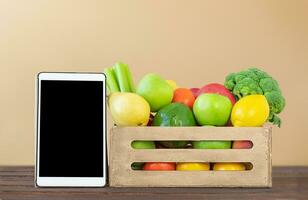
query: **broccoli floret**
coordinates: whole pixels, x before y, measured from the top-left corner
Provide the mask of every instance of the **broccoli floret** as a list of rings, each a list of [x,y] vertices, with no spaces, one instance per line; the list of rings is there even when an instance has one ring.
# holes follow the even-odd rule
[[[278,125],[279,128],[281,124],[281,119],[275,114],[272,112],[271,112],[269,116],[268,121],[276,125]]]
[[[280,92],[281,92],[281,91],[277,82],[277,81],[271,78],[265,78],[261,79],[259,83],[260,87],[263,91],[264,93],[269,92],[275,91]]]
[[[248,69],[248,70],[254,73],[257,78],[258,83],[261,79],[267,78],[271,78],[271,76],[269,76],[266,72],[259,70],[261,69],[255,68],[252,68]]]
[[[285,105],[285,100],[284,98],[279,91],[273,91],[275,90],[268,92],[264,93],[265,96],[269,104],[270,109],[273,113],[278,114],[284,109]]]
[[[277,81],[265,72],[257,68],[249,68],[249,69],[241,71],[237,73],[231,73],[226,77],[224,85],[228,89],[239,99],[245,96],[255,94],[263,94],[266,98],[269,104],[270,110],[270,115],[268,121],[279,126],[280,128],[281,122],[280,118],[277,115],[284,109],[285,105],[285,98],[283,97]]]
[[[250,78],[247,77],[243,79],[238,83],[240,84],[236,84],[233,89],[233,94],[237,96],[239,98],[241,98],[248,95],[257,94],[263,94],[263,93],[262,89],[261,89],[256,81]]]
[[[231,73],[226,77],[225,81],[226,80],[224,84],[227,89],[229,90],[233,90],[234,86],[236,85],[235,78],[236,74],[235,73]]]

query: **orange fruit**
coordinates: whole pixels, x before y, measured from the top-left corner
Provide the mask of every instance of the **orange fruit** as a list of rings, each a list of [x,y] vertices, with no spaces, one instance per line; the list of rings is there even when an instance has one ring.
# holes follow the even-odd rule
[[[195,100],[195,97],[191,90],[186,88],[177,88],[174,92],[174,94],[172,102],[176,102],[185,104],[186,105],[191,108],[192,108]]]

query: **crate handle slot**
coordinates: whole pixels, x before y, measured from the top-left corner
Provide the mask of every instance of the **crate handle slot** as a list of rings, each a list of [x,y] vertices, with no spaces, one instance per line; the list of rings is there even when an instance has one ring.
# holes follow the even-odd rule
[[[250,162],[214,162],[216,163],[210,162],[176,162],[178,163],[172,162],[134,162],[132,163],[131,164],[131,170],[136,171],[190,171],[251,171],[254,167],[252,163]]]
[[[191,148],[199,150],[203,150],[218,149],[222,150],[231,149],[252,149],[254,145],[252,141],[250,140],[226,140],[220,139],[222,140],[195,140],[191,141],[175,140],[157,140],[153,141],[147,140],[135,140],[131,141],[130,147],[135,150],[140,150],[149,149],[147,150],[156,149],[191,149]]]

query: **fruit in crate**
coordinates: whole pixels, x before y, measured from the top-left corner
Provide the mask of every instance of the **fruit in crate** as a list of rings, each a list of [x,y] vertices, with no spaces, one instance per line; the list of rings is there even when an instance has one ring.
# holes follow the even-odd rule
[[[242,171],[246,170],[245,164],[241,163],[215,163],[213,167],[213,170],[216,171]]]
[[[192,141],[193,148],[198,149],[230,149],[231,147],[231,141]]]
[[[251,68],[235,73],[231,73],[226,77],[224,85],[239,99],[249,95],[255,95],[257,94],[264,95],[269,105],[270,109],[270,113],[268,119],[268,121],[276,125],[280,126],[281,122],[280,118],[277,115],[284,109],[285,105],[285,100],[279,87],[278,82],[265,72],[257,68]]]
[[[183,171],[206,171],[210,170],[210,164],[208,163],[195,163],[189,162],[191,163],[177,163],[176,168],[176,170]]]
[[[232,145],[232,149],[249,149],[253,147],[253,143],[252,142],[248,140],[243,140],[245,141],[234,141]]]
[[[205,93],[213,93],[222,95],[227,97],[231,101],[232,105],[234,105],[236,101],[234,96],[224,85],[217,83],[211,83],[202,87],[198,92],[198,96]]]
[[[144,165],[144,163],[142,162],[135,162],[131,164],[131,169],[134,170],[142,170]]]
[[[152,141],[133,141],[131,144],[131,146],[135,149],[155,149],[155,143]],[[131,168],[134,170],[141,170],[143,167],[144,163],[142,162],[134,162],[133,164],[132,162]]]
[[[199,96],[198,97],[194,103],[193,110],[194,114],[199,125],[208,125],[221,126],[226,125],[229,119],[230,113],[231,113],[232,105],[231,101],[226,97],[221,95],[215,94],[203,94]]]
[[[182,103],[186,105],[191,108],[192,108],[194,103],[195,99],[194,95],[190,89],[182,88],[177,88],[174,92],[174,94],[172,102],[175,102]]]
[[[152,141],[133,141],[131,144],[131,146],[135,149],[155,149],[155,143]]]
[[[176,164],[171,162],[147,162],[149,163],[145,163],[143,167],[143,170],[147,170],[162,171],[166,171],[175,170],[176,168]]]
[[[231,116],[231,120],[232,124],[236,127],[255,127],[262,126],[267,120],[269,116],[269,106],[266,99],[264,95],[250,95],[242,98],[235,104],[232,110]]]
[[[162,148],[186,148],[187,144],[188,146],[188,141],[177,141],[171,140],[173,141],[161,141],[157,142],[161,145],[162,145]]]
[[[152,122],[154,118],[154,116],[151,112],[147,126],[151,126]]]
[[[195,149],[230,149],[231,147],[231,141],[229,141],[223,140],[225,141],[217,140],[201,140],[199,141],[192,141],[192,147]],[[203,126],[206,127],[216,127],[214,126]]]
[[[173,96],[173,90],[171,86],[162,78],[159,75],[155,74],[147,74],[147,75],[143,77],[139,83],[137,90],[138,94],[143,97],[149,102],[151,109],[152,112],[158,111],[162,107],[171,103]]]
[[[197,88],[190,88],[190,89],[192,92],[195,98],[197,98],[199,93],[199,90],[201,89]]]
[[[186,105],[179,103],[172,103],[160,109],[154,117],[154,119],[152,123],[152,126],[195,126],[196,122],[192,112]]]
[[[190,108],[187,106],[183,104],[179,103],[172,103],[168,105],[159,110],[157,114],[155,116],[152,123],[152,126],[196,126],[196,122],[192,112]],[[173,148],[181,148],[185,147],[188,143],[187,141],[161,141],[159,143],[166,147]]]
[[[112,117],[116,125],[121,126],[144,126],[148,123],[150,115],[150,107],[147,101],[142,97],[134,93],[118,92],[116,92],[111,94],[109,98],[109,109]]]
[[[166,81],[169,85],[169,87],[170,85],[173,90],[174,90],[178,88],[178,87],[175,81],[173,80],[166,80]]]

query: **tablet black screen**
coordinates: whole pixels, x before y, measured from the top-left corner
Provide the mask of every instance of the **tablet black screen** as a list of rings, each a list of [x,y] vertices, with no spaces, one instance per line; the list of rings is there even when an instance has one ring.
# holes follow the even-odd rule
[[[39,156],[39,175],[42,177],[103,177],[103,168],[104,158],[103,153],[104,143],[103,139],[104,127],[104,110],[103,82],[97,81],[65,81],[41,80],[40,121],[40,138],[39,143],[40,147]]]

